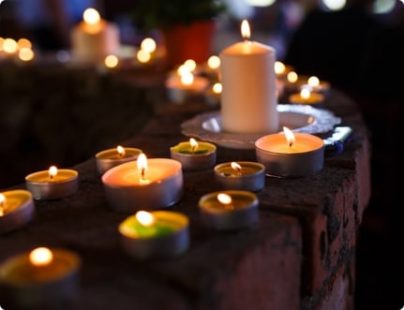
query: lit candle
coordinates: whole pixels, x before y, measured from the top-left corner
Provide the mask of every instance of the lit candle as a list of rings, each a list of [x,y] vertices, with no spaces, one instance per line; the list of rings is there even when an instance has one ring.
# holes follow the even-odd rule
[[[199,200],[199,210],[207,226],[219,230],[231,230],[243,228],[254,225],[258,220],[258,200],[255,194],[247,191],[231,190],[227,191],[210,193],[204,196]]]
[[[121,237],[122,245],[125,251],[130,255],[138,259],[164,258],[177,256],[182,254],[189,248],[189,221],[187,217],[181,213],[166,211],[155,211],[151,212],[143,211],[139,211],[134,215],[129,217],[122,222],[119,226],[119,230]]]
[[[217,82],[213,84],[212,87],[207,90],[206,97],[207,103],[212,106],[215,106],[219,104],[221,99],[221,95],[223,90],[223,87],[221,83],[219,82]]]
[[[83,14],[83,21],[73,29],[72,36],[72,42],[74,59],[80,62],[87,62],[91,63],[96,62],[102,62],[107,55],[117,53],[120,45],[119,38],[119,30],[116,25],[102,20],[98,12],[92,8],[87,8]]]
[[[27,191],[23,190],[13,190],[0,193],[0,234],[9,232],[25,225],[32,220],[35,210],[33,201],[31,193]]]
[[[293,94],[289,97],[289,101],[292,103],[297,104],[318,104],[324,101],[324,96],[321,94],[314,92],[312,92],[310,87],[303,87],[300,92],[301,93]]]
[[[78,276],[80,264],[80,259],[75,253],[61,249],[52,249],[41,247],[35,249],[31,252],[18,255],[7,260],[0,265],[0,286],[2,290],[8,298],[2,306],[12,309],[58,309],[72,301],[76,298],[78,291]]]
[[[273,48],[250,40],[250,29],[247,21],[243,21],[241,29],[244,40],[228,47],[221,52],[221,74],[223,87],[221,111],[223,128],[227,131],[232,132],[247,133],[274,132],[278,130],[278,114],[277,110],[275,76],[274,70],[275,52]]]
[[[318,77],[314,76],[310,76],[307,80],[307,85],[313,90],[319,92],[326,92],[330,87],[329,83],[328,83],[324,81],[320,81],[320,80]],[[306,86],[306,84],[305,84],[301,86],[303,87],[302,88]]]
[[[146,38],[142,40],[141,45],[140,44],[141,49],[150,54],[152,54],[156,51],[157,47],[157,45],[154,39],[150,38]]]
[[[304,176],[312,174],[322,169],[324,160],[324,144],[323,140],[313,135],[301,133],[294,133],[284,126],[284,132],[260,137],[255,143],[256,153],[258,161],[265,165],[267,174],[276,176],[293,177]]]
[[[10,38],[5,38],[3,41],[2,45],[2,49],[5,54],[11,56],[9,55],[14,55],[18,50],[18,45],[16,41],[14,39]]]
[[[183,179],[181,163],[175,160],[162,158],[147,159],[144,154],[140,154],[135,162],[128,162],[110,169],[102,176],[102,180],[108,201],[112,209],[116,211],[130,213],[142,209],[153,209],[167,207],[172,205],[179,201],[182,193]]]
[[[119,61],[118,57],[112,54],[107,56],[106,56],[104,60],[104,64],[106,68],[111,69],[118,67]]]
[[[208,169],[214,166],[216,162],[216,146],[210,143],[205,142],[197,141],[193,138],[186,142],[182,142],[170,148],[171,159],[172,158],[181,162],[183,170],[199,170]]]
[[[215,55],[211,55],[213,56],[210,56],[207,62],[208,68],[212,71],[217,71],[220,67],[221,62],[219,57]]]
[[[287,74],[287,79],[288,83],[293,84],[294,84],[298,81],[299,77],[297,73],[293,71],[292,71]]]
[[[233,189],[253,191],[258,191],[262,189],[265,185],[265,168],[262,164],[254,162],[246,162],[243,161],[239,162],[229,162],[220,164],[215,166],[214,170],[216,179],[224,189]]]
[[[136,148],[124,147],[120,146],[99,152],[95,155],[96,159],[97,171],[101,174],[105,173],[108,170],[116,166],[130,161],[134,161],[137,159],[138,155],[142,153],[142,150]]]
[[[35,55],[34,51],[30,48],[21,48],[18,52],[18,57],[21,61],[26,62],[32,61],[34,59]]]
[[[27,189],[33,194],[34,199],[40,200],[45,199],[56,199],[65,197],[73,194],[77,191],[78,187],[78,172],[74,170],[70,169],[58,169],[54,166],[52,166],[47,170],[45,170],[33,173],[25,177]]]
[[[170,74],[166,81],[166,87],[168,92],[168,96],[171,101],[176,103],[180,103],[184,102],[188,98],[203,93],[208,86],[209,82],[207,79],[199,76],[195,76],[192,72],[192,68],[194,68],[192,62],[188,62],[188,64],[184,64],[180,66],[175,74]]]

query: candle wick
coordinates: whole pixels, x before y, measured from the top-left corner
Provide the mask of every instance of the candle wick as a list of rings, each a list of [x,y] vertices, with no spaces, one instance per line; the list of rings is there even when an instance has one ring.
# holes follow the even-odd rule
[[[142,168],[141,171],[141,179],[144,180],[145,180],[145,168]]]
[[[293,142],[289,142],[289,147],[292,147],[293,146]]]
[[[53,175],[51,174],[50,176],[49,174],[50,180],[53,180]]]

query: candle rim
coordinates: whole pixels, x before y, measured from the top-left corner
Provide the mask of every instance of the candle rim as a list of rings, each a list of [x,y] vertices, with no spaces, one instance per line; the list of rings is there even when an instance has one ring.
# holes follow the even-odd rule
[[[260,174],[264,172],[265,172],[265,166],[262,164],[257,162],[245,161],[235,161],[243,167],[255,167],[260,168],[252,173],[244,175],[236,175],[233,177],[238,178],[246,178]],[[214,170],[217,175],[223,176],[220,170],[224,168],[230,167],[231,162],[225,162],[219,164],[214,167]]]
[[[141,149],[132,147],[123,147],[125,150],[126,154],[128,154],[131,156],[128,156],[120,158],[112,159],[114,158],[102,158],[102,156],[111,153],[116,154],[117,152],[116,146],[115,148],[106,149],[98,152],[95,154],[95,158],[99,160],[115,162],[123,159],[128,159],[133,157],[137,157],[140,153],[144,153],[143,152]]]
[[[243,190],[223,190],[221,191],[217,191],[206,194],[202,196],[199,200],[198,204],[199,208],[207,211],[211,213],[219,214],[228,213],[240,213],[244,212],[249,209],[258,207],[259,202],[256,194],[252,192]],[[237,196],[247,197],[251,199],[249,203],[239,208],[235,209],[216,209],[207,207],[206,202],[210,200],[217,200],[217,195],[222,193],[230,195],[233,201],[235,200]]]
[[[0,223],[2,218],[4,218],[8,215],[13,213],[18,210],[27,209],[25,208],[29,207],[30,203],[33,203],[33,197],[31,192],[26,190],[20,189],[15,189],[17,190],[12,190],[1,192],[5,197],[6,199],[6,203],[7,205],[7,200],[12,199],[16,199],[12,197],[15,196],[22,196],[23,199],[22,199],[21,203],[16,206],[16,207],[12,209],[5,208],[3,209],[8,211],[4,213],[3,217],[0,217]]]
[[[189,227],[189,218],[184,214],[179,212],[173,211],[153,211],[147,210],[147,212],[150,212],[153,216],[156,222],[163,220],[177,225],[173,226],[173,232],[166,235],[158,236],[140,236],[133,233],[133,230],[128,227],[132,225],[132,223],[137,222],[136,213],[126,218],[119,224],[118,229],[120,233],[123,237],[129,238],[133,240],[140,240],[161,239],[165,239],[170,238],[174,235]]]
[[[60,280],[60,279],[69,277],[69,275],[73,274],[79,269],[81,265],[81,261],[79,255],[69,250],[60,248],[55,248],[49,247],[53,254],[53,261],[63,261],[65,268],[61,270],[63,271],[56,274],[51,274],[51,276],[45,277],[43,279],[35,281],[33,280],[30,281],[25,279],[17,278],[10,278],[10,274],[20,267],[22,265],[28,265],[32,268],[39,268],[34,266],[30,263],[29,255],[31,251],[26,252],[9,258],[0,265],[0,281],[20,286],[30,286],[36,284],[47,283]]]
[[[267,53],[271,53],[275,54],[275,49],[271,46],[256,41],[250,40],[246,40],[248,41],[238,41],[222,50],[220,54],[219,55],[222,62],[223,64],[223,57],[248,57],[252,55],[266,55]],[[238,47],[238,45],[243,45],[247,43],[252,45],[254,44],[256,48],[257,47],[262,48],[258,51],[253,52],[255,53],[250,53],[242,51],[240,54],[240,50],[236,47]]]
[[[104,173],[101,178],[104,185],[110,188],[132,188],[135,186],[132,184],[111,184],[107,181],[111,174],[115,174],[119,170],[127,167],[128,166],[133,166],[133,170],[137,170],[137,160],[133,161],[129,161],[111,168]],[[166,158],[147,158],[148,163],[149,167],[151,162],[158,160],[158,161],[169,162],[176,165],[177,170],[175,174],[171,175],[163,180],[169,180],[174,179],[178,177],[178,175],[182,175],[182,163],[174,159]],[[150,186],[157,183],[155,180],[149,183],[141,186]]]
[[[262,143],[265,141],[282,136],[283,139],[284,137],[285,136],[281,133],[276,133],[263,136],[256,140],[255,145],[256,149],[261,150],[259,151],[271,154],[275,154],[279,156],[292,156],[298,154],[306,154],[314,152],[316,152],[321,149],[324,148],[324,141],[320,138],[314,135],[313,135],[306,133],[293,132],[295,136],[296,140],[303,138],[301,137],[308,138],[316,143],[315,148],[312,149],[308,151],[298,151],[291,153],[284,153],[271,151],[266,149],[262,147]],[[285,143],[287,143],[286,141],[285,139]],[[302,138],[297,138],[300,137]]]
[[[31,173],[25,177],[26,182],[28,182],[32,184],[45,184],[49,183],[56,184],[67,183],[72,181],[78,178],[79,172],[73,169],[58,169],[58,176],[65,173],[70,174],[67,178],[62,180],[44,181],[37,181],[32,179],[39,175],[45,174],[49,176],[48,170],[43,170]]]
[[[210,154],[215,153],[217,149],[216,145],[213,144],[208,142],[202,141],[197,141],[199,146],[198,148],[202,147],[200,146],[204,146],[208,147],[208,149],[206,153],[199,154],[195,154],[181,153],[178,149],[182,146],[190,146],[190,142],[188,141],[182,141],[175,145],[171,147],[170,146],[170,151],[185,157],[203,157]]]

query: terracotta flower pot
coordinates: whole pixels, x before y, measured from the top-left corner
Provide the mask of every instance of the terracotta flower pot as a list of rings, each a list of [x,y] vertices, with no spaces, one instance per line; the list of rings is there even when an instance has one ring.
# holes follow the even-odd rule
[[[167,55],[167,65],[170,67],[183,63],[186,59],[193,59],[199,63],[205,62],[211,54],[212,41],[215,25],[214,21],[211,20],[207,21],[200,21],[187,25],[177,25],[163,30],[164,37]]]

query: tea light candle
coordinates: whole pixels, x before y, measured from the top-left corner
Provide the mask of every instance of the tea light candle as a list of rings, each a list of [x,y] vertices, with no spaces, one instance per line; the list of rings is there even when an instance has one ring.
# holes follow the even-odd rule
[[[134,215],[129,217],[120,224],[119,227],[123,249],[130,255],[137,259],[143,260],[146,259],[174,257],[183,254],[189,248],[189,221],[187,217],[181,213],[166,211],[155,211],[151,212],[139,211]]]
[[[278,130],[279,122],[277,108],[275,77],[274,67],[275,57],[275,50],[271,47],[249,40],[250,36],[250,29],[247,21],[243,20],[241,30],[244,41],[233,44],[222,51],[220,55],[221,59],[221,75],[223,87],[221,108],[222,124],[225,131],[240,133],[257,133],[274,132]]]
[[[161,158],[148,159],[143,153],[138,156],[137,162],[128,162],[115,167],[109,170],[102,176],[102,180],[108,201],[112,209],[116,211],[130,213],[142,209],[153,209],[167,207],[172,205],[179,201],[182,193],[183,181],[183,177],[181,163],[176,160]]]
[[[229,162],[220,164],[215,166],[214,170],[216,178],[221,185],[226,189],[233,189],[253,191],[258,191],[262,189],[265,185],[265,166],[259,163],[253,162],[248,162],[242,161],[240,162]]]
[[[318,104],[324,101],[324,96],[321,94],[314,92],[313,93],[309,87],[303,87],[300,92],[301,93],[293,94],[289,97],[289,101],[292,103],[297,104]]]
[[[302,85],[302,88],[307,86],[311,88],[314,91],[319,92],[323,92],[328,91],[330,87],[329,83],[322,81],[317,77],[315,76],[310,76],[307,80],[307,84]]]
[[[205,91],[209,83],[207,79],[202,77],[196,76],[190,71],[182,71],[184,67],[179,67],[177,74],[171,74],[166,82],[166,87],[168,92],[168,96],[171,101],[177,103],[181,103],[185,101],[189,97],[194,95],[201,94]]]
[[[205,142],[197,141],[192,137],[188,142],[182,142],[170,148],[171,158],[180,161],[184,170],[200,170],[207,169],[213,167],[216,162],[216,146],[210,143]]]
[[[0,193],[0,234],[9,232],[23,226],[32,220],[35,212],[34,205],[31,193],[25,190],[12,190]]]
[[[199,201],[199,210],[207,226],[217,230],[231,230],[238,229],[250,226],[254,224],[258,221],[258,200],[255,194],[247,191],[229,190],[231,191],[216,192],[205,195]]]
[[[105,150],[97,153],[96,158],[97,171],[101,174],[105,173],[108,170],[116,166],[130,161],[134,161],[137,159],[138,155],[142,153],[141,149],[127,147],[123,147],[119,145],[115,148]]]
[[[222,84],[219,82],[217,82],[213,84],[212,87],[207,90],[206,97],[207,103],[212,106],[216,106],[220,103],[222,90],[223,88]]]
[[[40,200],[51,199],[56,199],[65,197],[73,194],[77,191],[78,187],[78,172],[74,170],[68,169],[59,169],[55,166],[51,166],[48,170],[41,171],[33,173],[25,177],[27,189],[33,194],[34,199]]]
[[[4,294],[4,304],[1,306],[22,309],[56,309],[75,299],[78,291],[78,276],[80,264],[80,259],[75,253],[62,249],[50,249],[42,247],[33,250],[33,251],[10,258],[0,265],[0,289]]]
[[[322,169],[324,160],[324,144],[323,140],[313,135],[301,133],[294,133],[284,126],[284,133],[273,134],[261,137],[255,143],[256,153],[258,161],[262,163],[266,168],[266,172],[270,175],[288,177],[294,177],[310,175]]]
[[[120,45],[119,36],[119,28],[114,24],[102,20],[97,10],[88,7],[83,14],[83,21],[73,29],[72,36],[73,57],[79,61],[92,63],[93,62],[102,62],[107,55],[117,53]]]

